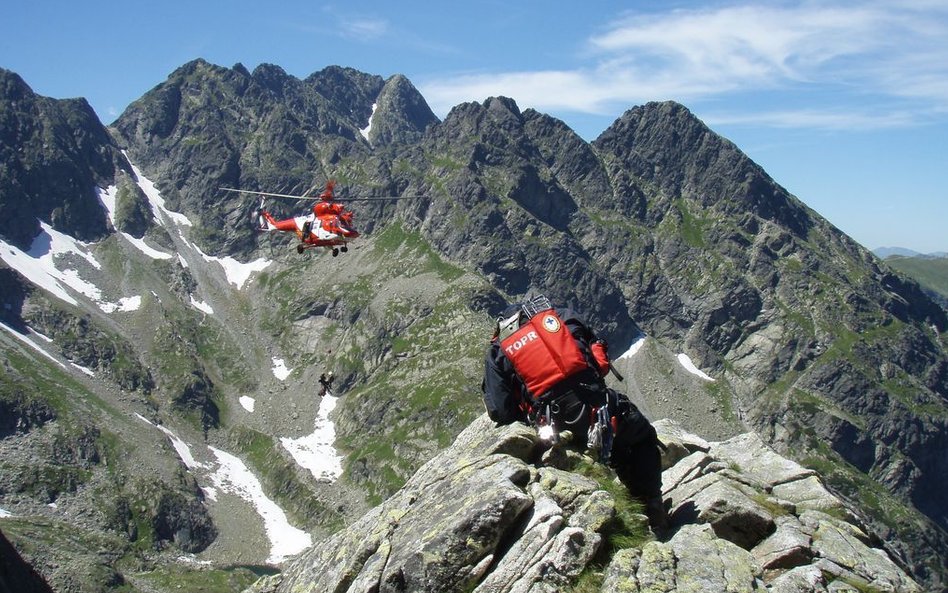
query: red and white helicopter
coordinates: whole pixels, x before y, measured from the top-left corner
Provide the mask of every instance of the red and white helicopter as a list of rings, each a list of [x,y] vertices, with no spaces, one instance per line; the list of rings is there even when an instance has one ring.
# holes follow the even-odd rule
[[[261,203],[254,216],[257,230],[263,232],[271,232],[278,231],[295,233],[300,241],[297,246],[297,252],[301,254],[306,250],[315,247],[327,247],[335,258],[339,253],[348,251],[347,244],[360,236],[353,223],[353,213],[345,208],[341,200],[336,198],[334,194],[335,181],[329,180],[314,204],[311,213],[286,219],[278,220],[264,209],[264,201],[266,197],[302,200],[314,200],[310,196],[284,194],[227,188],[219,188],[226,191],[255,194],[261,196]],[[393,201],[415,196],[405,197],[383,197],[347,198],[343,201]]]

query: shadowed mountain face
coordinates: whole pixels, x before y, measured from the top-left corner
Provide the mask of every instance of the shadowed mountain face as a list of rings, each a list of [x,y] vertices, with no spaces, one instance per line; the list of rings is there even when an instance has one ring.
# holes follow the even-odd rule
[[[83,99],[57,101],[35,95],[23,80],[14,73],[0,69],[0,200],[0,233],[9,240],[21,246],[27,246],[40,229],[38,219],[44,220],[81,240],[92,240],[104,237],[107,231],[105,217],[93,188],[111,183],[118,158],[118,150],[88,103]]]
[[[52,593],[52,589],[34,569],[22,559],[15,549],[0,531],[0,587],[4,591],[23,593]]]
[[[228,365],[258,370],[276,350],[309,375],[333,367],[348,393],[336,411],[337,437],[347,456],[345,481],[379,499],[392,492],[478,414],[479,358],[492,329],[490,319],[508,302],[538,292],[582,312],[619,356],[644,332],[661,352],[652,363],[630,363],[636,371],[625,385],[653,415],[675,416],[691,431],[717,430],[716,438],[752,429],[782,453],[820,472],[835,491],[855,504],[925,582],[937,583],[945,577],[936,557],[948,550],[948,508],[939,496],[948,461],[948,358],[945,347],[946,315],[917,285],[889,268],[787,192],[738,149],[675,102],[653,103],[631,109],[589,144],[560,121],[501,97],[457,106],[440,122],[405,76],[384,78],[333,66],[300,80],[273,66],[221,68],[199,60],[185,65],[130,106],[106,131],[79,102],[39,98],[13,73],[2,73],[0,137],[0,209],[20,222],[0,227],[6,242],[28,248],[42,221],[80,240],[109,242],[117,230],[168,250],[200,248],[200,256],[179,267],[173,259],[153,265],[161,290],[184,300],[216,290],[228,305],[202,320],[193,307],[171,314],[167,299],[152,315],[176,322],[173,333],[197,346],[175,349],[176,359],[157,363],[154,339],[144,343],[125,321],[93,315],[85,325],[37,309],[28,287],[10,287],[12,323],[74,328],[75,350],[127,363],[114,379],[130,391],[152,391],[158,413],[197,416],[211,439],[252,442],[230,402],[265,384],[257,375],[232,372]],[[218,190],[223,187],[299,194],[335,178],[339,197],[416,196],[399,202],[351,202],[363,240],[338,260],[316,253],[298,260],[288,239],[255,233],[248,222],[258,199]],[[260,279],[237,291],[208,266],[211,257],[274,261]],[[153,222],[131,164],[158,187],[167,209],[186,216],[193,226],[172,231]],[[715,381],[676,382],[675,353],[684,353]],[[110,225],[93,188],[117,187],[115,215]],[[115,285],[130,286],[145,276],[117,256],[109,270],[123,269]],[[301,214],[309,203],[270,203],[277,214]],[[48,154],[37,149],[51,133],[59,149]],[[208,345],[226,342],[225,358]],[[254,425],[252,429],[273,436],[272,426]]]

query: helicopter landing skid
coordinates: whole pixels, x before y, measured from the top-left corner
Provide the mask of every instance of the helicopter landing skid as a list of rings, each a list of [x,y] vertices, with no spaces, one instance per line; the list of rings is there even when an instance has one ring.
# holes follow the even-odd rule
[[[296,248],[296,249],[299,254],[303,254],[307,250],[318,246],[313,244],[299,243]],[[338,256],[340,252],[344,253],[348,251],[348,247],[346,245],[342,245],[339,247],[333,247],[331,251],[332,251],[332,256],[334,257]]]

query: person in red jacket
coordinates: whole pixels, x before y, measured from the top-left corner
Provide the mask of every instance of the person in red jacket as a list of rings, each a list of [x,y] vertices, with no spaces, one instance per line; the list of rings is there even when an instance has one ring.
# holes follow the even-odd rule
[[[555,441],[558,433],[568,431],[573,434],[571,443],[583,450],[588,448],[598,452],[600,460],[611,465],[632,496],[642,500],[652,529],[658,531],[667,528],[667,516],[661,494],[661,465],[659,443],[654,428],[627,396],[607,387],[604,378],[611,368],[606,344],[596,336],[574,310],[554,308],[544,296],[510,307],[499,319],[485,357],[485,369],[482,387],[485,406],[490,418],[500,425],[521,422],[537,426],[542,437]]]

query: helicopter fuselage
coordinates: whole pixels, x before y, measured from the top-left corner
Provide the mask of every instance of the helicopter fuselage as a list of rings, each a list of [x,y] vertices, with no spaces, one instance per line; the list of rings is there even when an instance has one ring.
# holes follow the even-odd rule
[[[292,232],[296,234],[303,248],[318,247],[332,247],[343,246],[359,237],[359,232],[351,226],[352,214],[337,204],[325,204],[334,208],[330,209],[313,207],[314,212],[308,215],[295,217],[281,220],[276,220],[269,212],[259,211],[259,230],[268,232],[275,231]]]

